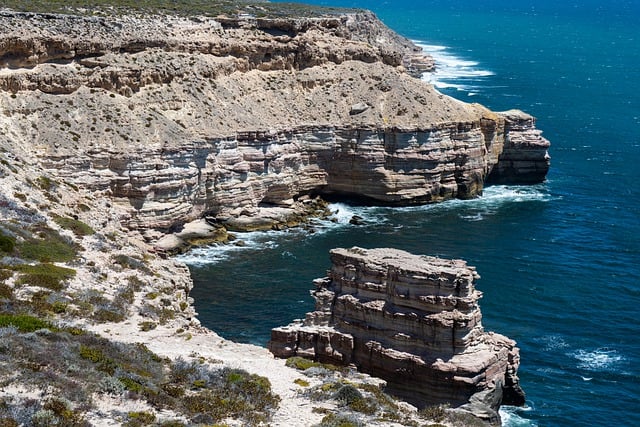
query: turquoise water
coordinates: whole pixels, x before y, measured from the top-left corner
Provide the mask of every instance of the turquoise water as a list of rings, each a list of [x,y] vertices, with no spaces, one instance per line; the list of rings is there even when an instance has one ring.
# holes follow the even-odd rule
[[[356,245],[367,247],[392,246],[418,253],[466,259],[479,270],[484,326],[517,340],[521,350],[520,378],[528,399],[528,408],[503,412],[506,425],[575,426],[640,426],[640,266],[640,31],[640,1],[562,2],[529,1],[383,2],[343,0],[314,3],[370,8],[393,29],[427,46],[438,60],[441,71],[431,81],[445,93],[468,102],[480,102],[495,110],[520,108],[536,116],[545,136],[552,141],[552,168],[546,183],[532,187],[498,186],[487,189],[481,199],[401,209],[336,206],[338,222],[318,224],[318,232],[261,233],[244,236],[245,248],[201,248],[181,258],[190,263],[196,285],[192,293],[202,322],[228,338],[265,345],[271,328],[303,316],[313,305],[309,294],[312,279],[322,276],[329,266],[328,249]],[[348,219],[354,212],[369,220],[365,226],[349,226]]]

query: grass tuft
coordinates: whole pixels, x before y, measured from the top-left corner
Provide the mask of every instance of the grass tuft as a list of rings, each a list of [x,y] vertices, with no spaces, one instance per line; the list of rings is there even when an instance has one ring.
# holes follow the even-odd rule
[[[17,285],[25,285],[37,286],[57,291],[63,290],[63,282],[74,277],[77,271],[71,269],[57,266],[52,264],[45,263],[43,264],[29,265],[25,264],[12,267],[15,270],[21,273],[16,282]]]
[[[54,329],[53,325],[47,321],[33,316],[18,314],[0,314],[0,327],[5,327],[12,326],[16,328],[21,332],[33,332],[42,329]]]
[[[317,367],[326,369],[330,371],[343,371],[345,368],[330,364],[326,364],[318,362],[313,361],[299,356],[294,356],[286,359],[286,366],[295,368],[303,371],[313,367]]]
[[[59,226],[65,229],[72,231],[77,237],[81,237],[95,234],[95,232],[90,226],[83,222],[73,218],[65,217],[55,217],[54,220]]]

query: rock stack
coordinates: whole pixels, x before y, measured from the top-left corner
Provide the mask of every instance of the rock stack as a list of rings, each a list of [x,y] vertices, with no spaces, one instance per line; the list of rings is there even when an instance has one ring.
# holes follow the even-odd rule
[[[502,404],[522,405],[525,397],[518,383],[519,350],[512,339],[483,330],[478,302],[482,294],[474,288],[474,283],[479,277],[475,269],[462,261],[415,255],[395,249],[364,249],[355,247],[350,249],[335,249],[330,252],[332,267],[327,277],[315,281],[316,290],[311,293],[316,301],[315,311],[307,314],[306,320],[273,329],[269,349],[277,357],[301,356],[329,363],[357,366],[362,371],[387,380],[389,391],[420,407],[444,403],[483,414],[491,421],[498,420],[497,409]]]

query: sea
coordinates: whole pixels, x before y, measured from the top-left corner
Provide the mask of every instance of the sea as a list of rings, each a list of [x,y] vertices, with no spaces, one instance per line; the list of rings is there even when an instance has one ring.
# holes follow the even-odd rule
[[[496,111],[519,108],[537,117],[537,125],[551,142],[551,168],[546,182],[532,186],[491,186],[478,199],[407,208],[365,207],[340,203],[332,205],[334,221],[317,221],[313,232],[296,230],[238,235],[245,246],[216,246],[196,249],[178,258],[190,266],[195,285],[192,294],[201,322],[228,339],[265,346],[272,327],[287,324],[312,309],[312,279],[324,276],[330,265],[327,251],[335,247],[394,247],[421,254],[466,259],[482,275],[476,286],[485,294],[481,302],[484,328],[514,338],[521,350],[520,380],[527,397],[526,407],[501,409],[504,426],[640,426],[640,29],[640,0],[536,0],[382,1],[360,0],[312,0],[308,3],[371,9],[388,26],[419,44],[436,59],[438,72],[423,77],[445,94],[464,101],[481,103]],[[349,225],[349,220],[354,213],[365,219],[365,225]]]

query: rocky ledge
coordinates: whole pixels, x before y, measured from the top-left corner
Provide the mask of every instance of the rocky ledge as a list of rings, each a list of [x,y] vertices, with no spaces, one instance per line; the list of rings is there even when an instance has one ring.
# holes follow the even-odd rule
[[[150,243],[169,233],[180,232],[185,224],[207,217],[217,237],[221,228],[256,229],[290,225],[306,208],[306,199],[319,195],[359,197],[378,204],[407,205],[478,196],[486,182],[533,183],[543,181],[549,167],[548,142],[535,127],[534,118],[520,111],[498,113],[445,96],[415,76],[434,67],[432,59],[420,53],[418,48],[386,27],[369,11],[344,11],[300,17],[283,17],[224,14],[217,16],[150,16],[134,12],[117,16],[81,16],[0,11],[0,143],[34,159],[59,179],[111,198],[121,213],[119,220],[128,229],[141,231]]]
[[[332,265],[327,277],[315,280],[316,291],[311,292],[316,301],[315,311],[307,314],[306,319],[287,326],[273,329],[269,349],[277,357],[303,356],[323,362],[344,365],[353,364],[363,371],[385,379],[391,392],[420,407],[446,403],[494,423],[499,423],[498,409],[501,404],[524,405],[524,395],[518,381],[519,351],[513,339],[483,330],[478,302],[482,294],[473,286],[479,276],[474,268],[459,260],[449,260],[417,255],[394,249],[364,249],[355,247],[350,249],[333,249],[330,254]]]

